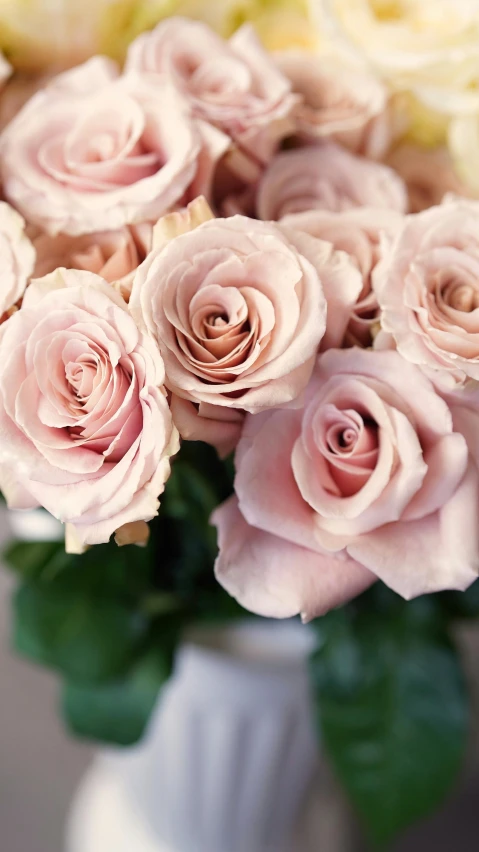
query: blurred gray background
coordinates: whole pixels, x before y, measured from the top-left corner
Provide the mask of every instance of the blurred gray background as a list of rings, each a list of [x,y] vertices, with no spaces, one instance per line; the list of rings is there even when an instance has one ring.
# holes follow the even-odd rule
[[[11,576],[0,566],[0,852],[63,852],[64,822],[73,793],[93,754],[92,748],[67,738],[57,711],[57,684],[55,678],[48,673],[13,656],[9,646],[9,601],[13,585]],[[462,781],[444,809],[432,819],[412,830],[396,844],[392,852],[477,852],[479,848],[479,753],[477,737],[472,736],[469,757]],[[327,770],[320,779],[320,794],[315,805],[318,810],[318,852],[370,852]],[[479,632],[473,631],[462,636],[468,667],[474,682],[479,668]],[[5,513],[0,511],[0,546],[8,537]],[[476,694],[476,718],[479,704]]]
[[[13,586],[12,577],[1,567],[0,572],[0,852],[63,852],[63,825],[69,802],[77,785],[91,758],[91,750],[85,746],[68,739],[63,729],[57,713],[57,684],[55,678],[46,672],[12,655],[9,645],[9,602]],[[0,544],[4,543],[8,536],[5,511],[0,513]]]

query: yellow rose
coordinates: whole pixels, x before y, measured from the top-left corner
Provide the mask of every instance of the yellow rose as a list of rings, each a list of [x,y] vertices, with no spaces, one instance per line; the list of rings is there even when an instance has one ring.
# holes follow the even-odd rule
[[[98,50],[96,32],[103,8],[111,0],[82,0],[81,4],[73,0],[65,0],[58,2],[47,2],[47,0],[0,0],[0,48],[15,67],[27,71],[37,71],[49,66],[75,65]]]
[[[407,91],[397,92],[391,99],[390,107],[393,112],[397,133],[397,137],[408,143],[416,144],[423,147],[432,148],[446,144],[449,120],[444,114],[428,107],[412,93]]]
[[[28,71],[37,71],[49,66],[71,66],[98,52],[105,53],[119,60],[123,59],[128,45],[139,33],[154,26],[165,17],[176,14],[203,20],[223,35],[228,36],[242,23],[252,20],[268,49],[284,49],[291,46],[314,47],[316,42],[314,30],[308,21],[308,0],[80,0],[0,0],[0,47],[15,67]]]
[[[141,32],[152,27],[160,20],[168,15],[176,14],[204,21],[227,38],[245,22],[252,22],[266,47],[270,50],[283,50],[289,47],[315,48],[317,38],[308,18],[308,0],[113,0],[105,9],[102,20],[100,42],[102,52],[119,59],[123,57],[129,43]]]
[[[282,51],[292,47],[310,49],[315,49],[317,42],[317,35],[311,25],[308,9],[308,0],[237,0],[231,4],[231,11],[229,17],[229,31],[222,34],[229,35],[240,26],[248,21],[253,23],[266,48],[272,51]],[[213,0],[215,6],[219,5],[217,1]]]
[[[454,97],[455,93],[466,93],[470,86],[475,87],[479,76],[479,5],[476,0],[310,0],[319,27],[325,28],[330,39],[341,49],[363,59],[396,89],[409,89],[431,108],[454,113],[460,109]],[[440,93],[446,91],[446,105]]]
[[[112,0],[104,2],[96,29],[95,34],[99,52],[110,56],[120,61],[124,58],[128,46],[138,35],[146,30],[152,29],[163,17],[180,13],[180,8],[186,5],[179,0]],[[74,0],[64,0],[64,2],[74,2]]]

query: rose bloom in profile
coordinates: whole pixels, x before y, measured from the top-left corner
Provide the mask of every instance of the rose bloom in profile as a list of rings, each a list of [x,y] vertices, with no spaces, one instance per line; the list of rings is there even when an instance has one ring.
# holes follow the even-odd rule
[[[0,427],[3,438],[0,453],[0,483],[9,505],[15,509],[42,505],[58,519],[73,526],[79,546],[105,542],[118,530],[139,521],[148,521],[157,514],[161,494],[170,469],[169,458],[179,447],[164,387],[164,364],[158,351],[149,338],[139,332],[122,298],[100,277],[88,272],[61,269],[29,285],[22,308],[0,327]]]
[[[196,404],[256,412],[274,406],[288,404],[299,397],[310,378],[318,346],[337,346],[344,334],[350,311],[362,287],[361,275],[345,254],[334,252],[330,244],[272,223],[261,222],[238,216],[208,221],[150,254],[135,276],[130,305],[134,317],[156,342],[164,359],[168,386],[176,395]]]
[[[405,219],[388,252],[375,271],[374,284],[381,310],[381,324],[384,331],[392,335],[398,350],[405,359],[418,365],[437,381],[443,381],[448,385],[463,384],[469,379],[479,380],[479,202],[459,200],[448,202]]]
[[[116,287],[125,300],[129,300],[134,275],[139,265],[146,257],[152,246],[153,228],[148,222],[135,226],[125,227],[118,230],[101,232],[75,237],[60,233],[56,236],[40,233],[33,241],[36,252],[36,262],[34,272],[34,278],[41,277],[61,267],[94,272]]]
[[[363,286],[356,303],[352,308],[350,318],[342,345],[348,346],[357,345],[365,347],[372,345],[372,331],[379,318],[379,307],[376,294],[373,288],[373,275],[376,267],[394,234],[399,228],[403,220],[402,215],[392,210],[365,207],[350,209],[339,213],[322,210],[314,210],[285,217],[281,223],[294,229],[306,232],[318,238],[332,243],[335,249],[346,252],[362,274]]]
[[[264,220],[278,220],[289,214],[321,209],[338,212],[352,208],[366,206],[391,209],[400,212],[405,212],[407,207],[407,196],[404,184],[392,169],[356,156],[333,143],[327,142],[318,145],[281,152],[273,160],[265,172],[259,184],[256,199],[257,216]]]
[[[25,234],[25,223],[22,217],[5,202],[0,202],[0,324],[4,321],[12,311],[16,309],[16,305],[22,297],[34,268],[35,258],[35,251],[30,241]]]
[[[120,77],[114,63],[98,57],[54,79],[31,99],[4,131],[0,141],[0,162],[5,196],[32,222],[53,235],[61,232],[76,235],[120,228],[127,224],[155,221],[172,207],[181,206],[201,193],[208,195],[215,164],[229,146],[229,140],[217,130],[192,118],[187,105],[168,81],[152,81],[134,73]]]
[[[179,17],[172,17],[160,23],[152,32],[141,35],[130,46],[125,67],[127,71],[134,70],[161,78],[166,75],[188,101],[197,116],[218,127],[260,160],[267,161],[275,150],[279,141],[295,128],[292,111],[298,100],[291,92],[291,85],[262,46],[252,27],[246,24],[226,42],[205,24]]]
[[[308,138],[328,138],[343,145],[352,151],[378,159],[386,152],[390,142],[390,131],[387,110],[387,90],[379,80],[360,66],[344,62],[329,56],[314,57],[306,52],[288,52],[276,55],[275,60],[279,68],[290,81],[294,92],[302,97],[296,109],[297,131]]]
[[[307,392],[304,409],[269,411],[247,419],[236,455],[235,495],[213,513],[219,536],[219,554],[215,570],[220,583],[245,607],[263,616],[288,617],[301,613],[308,620],[348,600],[379,579],[406,599],[444,589],[466,589],[479,573],[479,476],[475,441],[470,453],[464,435],[455,430],[450,409],[421,371],[394,352],[352,349],[330,351],[320,357]]]

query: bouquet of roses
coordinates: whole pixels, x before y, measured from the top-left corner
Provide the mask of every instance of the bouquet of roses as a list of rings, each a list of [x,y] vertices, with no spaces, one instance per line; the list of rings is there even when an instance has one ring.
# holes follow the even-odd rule
[[[449,631],[454,620],[479,615],[476,581],[479,570],[479,204],[461,184],[444,149],[432,152],[397,144],[404,133],[404,105],[381,79],[348,56],[266,52],[248,25],[225,41],[202,23],[172,17],[132,42],[123,69],[101,56],[48,80],[19,110],[18,90],[4,89],[0,174],[4,200],[0,206],[0,487],[10,508],[43,507],[65,525],[66,549],[61,542],[13,543],[6,557],[23,579],[15,601],[15,644],[22,653],[63,673],[65,717],[78,734],[127,744],[139,738],[170,667],[176,641],[190,621],[240,617],[245,611],[274,618],[302,617],[318,635],[311,670],[322,734],[340,776],[377,838],[384,839],[440,802],[460,763],[466,742],[467,710],[463,677]]]

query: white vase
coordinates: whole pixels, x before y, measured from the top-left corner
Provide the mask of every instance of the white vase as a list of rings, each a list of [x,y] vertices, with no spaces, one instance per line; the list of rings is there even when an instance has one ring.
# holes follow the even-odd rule
[[[102,752],[83,784],[72,809],[67,838],[67,852],[303,852],[307,849],[292,837],[318,762],[317,740],[313,724],[306,660],[313,639],[308,629],[295,622],[272,622],[259,620],[191,636],[179,650],[175,673],[162,695],[142,744],[130,750]]]

